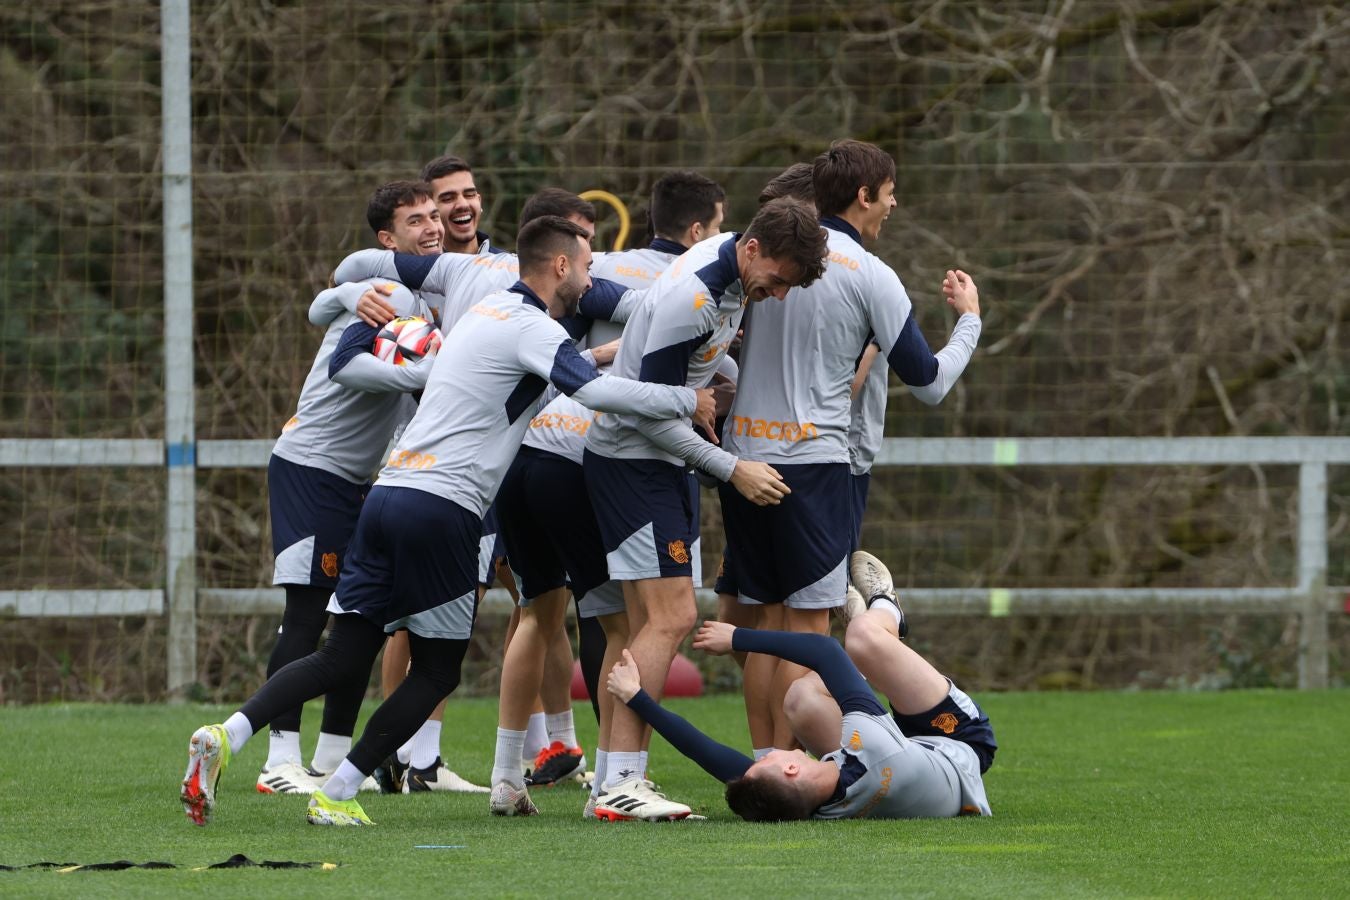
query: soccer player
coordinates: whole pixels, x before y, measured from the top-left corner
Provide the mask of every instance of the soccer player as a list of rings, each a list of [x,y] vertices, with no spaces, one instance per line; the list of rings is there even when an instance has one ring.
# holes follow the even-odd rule
[[[421,173],[421,179],[430,185],[435,203],[445,228],[443,243],[444,253],[484,254],[505,252],[492,245],[489,236],[479,229],[482,207],[482,197],[477,187],[470,165],[464,159],[451,155],[445,155],[427,162]]]
[[[785,494],[774,468],[742,461],[698,437],[685,422],[653,422],[630,416],[603,416],[589,428],[584,465],[586,482],[599,523],[611,577],[623,581],[626,604],[633,632],[629,648],[642,666],[649,691],[660,692],[680,641],[695,623],[696,611],[689,549],[698,533],[685,474],[686,462],[727,482],[754,503],[777,504]],[[614,372],[654,383],[706,386],[719,367],[738,328],[745,304],[772,296],[781,300],[792,286],[812,283],[824,269],[825,237],[810,206],[783,197],[761,208],[744,234],[719,235],[697,244],[666,270],[641,303],[627,327]],[[687,816],[690,808],[662,797],[646,780],[642,750],[644,725],[624,708],[615,708],[604,791],[640,798],[640,802],[621,812],[625,817],[656,821]]]
[[[282,669],[224,723],[202,727],[192,735],[180,799],[191,822],[205,825],[214,810],[217,780],[230,759],[259,728],[282,711],[369,670],[388,632],[407,627],[413,651],[408,679],[373,714],[358,744],[310,801],[306,819],[315,825],[372,825],[354,797],[362,780],[422,723],[438,702],[456,688],[475,616],[478,546],[482,517],[519,445],[533,413],[543,405],[549,383],[595,409],[659,419],[694,415],[698,422],[712,421],[713,392],[635,382],[601,374],[579,353],[557,320],[573,312],[589,283],[590,248],[585,230],[556,216],[528,222],[518,237],[521,281],[480,300],[447,336],[429,376],[422,401],[363,506],[349,554],[330,609],[337,615],[321,650]],[[499,798],[525,812],[516,797]]]
[[[523,778],[513,762],[524,740],[524,706],[543,678],[542,655],[552,636],[562,633],[568,582],[577,601],[583,665],[599,723],[596,768],[584,815],[590,818],[605,774],[613,698],[598,689],[600,670],[613,666],[629,635],[621,587],[609,579],[604,547],[584,484],[582,464],[586,436],[595,414],[569,397],[560,396],[532,421],[521,451],[506,477],[497,503],[510,558],[522,576],[520,621],[503,663],[497,748],[492,779],[518,789],[555,783],[584,765],[582,751],[564,738],[556,739],[529,777]],[[689,245],[719,233],[725,194],[713,180],[687,170],[663,175],[653,187],[651,208],[657,236],[647,248],[602,254],[591,270],[633,289],[646,289]],[[597,320],[590,329],[588,342],[619,333],[617,326]],[[543,527],[559,510],[566,510],[575,526],[564,531]],[[698,486],[691,481],[694,500]]]
[[[901,640],[908,630],[888,570],[872,555],[860,552],[853,559],[854,578],[868,597],[869,609],[849,623],[844,649],[826,635],[745,629],[718,622],[705,622],[695,639],[694,647],[716,655],[737,651],[772,654],[814,671],[793,684],[786,707],[801,743],[820,758],[799,750],[777,750],[756,761],[705,736],[684,719],[664,709],[642,689],[639,671],[630,655],[609,674],[608,688],[680,751],[726,785],[726,801],[734,813],[749,821],[857,818],[933,818],[991,814],[982,778],[998,748],[988,719],[971,698]],[[889,715],[874,698],[873,687],[885,694],[892,708]],[[619,809],[635,800],[617,796],[608,802]]]
[[[268,486],[275,561],[273,583],[284,587],[286,600],[282,623],[268,665],[268,678],[290,662],[313,653],[329,617],[325,606],[335,586],[369,481],[396,426],[411,415],[402,392],[423,385],[427,373],[421,366],[395,367],[368,356],[341,367],[336,378],[330,378],[330,364],[352,316],[344,315],[331,322],[300,394],[297,412],[285,425],[269,460]],[[368,680],[356,678],[336,686],[326,697],[323,722],[310,769],[301,766],[300,730],[301,706],[288,709],[271,721],[268,756],[256,783],[259,793],[310,793],[318,786],[314,779],[332,771],[347,753]],[[368,203],[367,218],[378,242],[386,248],[416,255],[440,252],[442,228],[426,184],[402,181],[379,186]],[[432,317],[426,305],[402,287],[380,283],[381,294],[399,314]],[[365,290],[364,282],[347,289]]]
[[[399,279],[411,271],[412,283],[437,311],[439,327],[448,332],[476,298],[514,283],[519,269],[516,255],[488,246],[486,234],[476,231],[476,243],[465,240],[446,243],[459,251],[438,260],[433,273],[429,261],[379,252],[353,254],[340,264],[333,279],[341,283],[383,272],[385,277]],[[444,705],[439,705],[415,735],[376,771],[382,790],[407,793],[431,790],[486,792],[490,789],[471,783],[444,765],[440,752],[440,736]],[[423,172],[433,178],[432,191],[447,216],[471,217],[475,230],[482,203],[466,164],[456,157],[444,157],[429,163]],[[528,198],[521,212],[522,224],[544,215],[561,215],[594,236],[595,210],[591,204],[564,190],[546,188]],[[479,600],[491,585],[504,555],[494,510],[490,507],[485,517],[479,559]],[[399,631],[389,640],[381,667],[384,697],[393,694],[407,673],[410,654],[406,632]],[[375,292],[366,292],[356,304],[346,306],[374,329],[389,321],[394,314]],[[330,299],[324,304],[316,301],[310,312],[311,322],[322,323],[343,311]],[[563,324],[575,333],[583,332],[591,320],[570,316]],[[565,705],[570,714],[570,696],[553,691],[551,706]],[[595,296],[615,299],[623,293],[612,284]],[[622,315],[613,307],[600,303],[598,315]],[[570,657],[563,665],[570,671]],[[536,759],[531,750],[527,760]]]
[[[739,355],[742,375],[723,436],[725,450],[743,458],[770,463],[792,490],[781,506],[762,508],[723,486],[721,494],[728,547],[742,602],[781,605],[783,630],[827,634],[830,609],[846,603],[848,557],[855,533],[848,435],[852,381],[870,337],[882,348],[889,364],[918,399],[934,405],[944,398],[968,363],[980,333],[978,291],[965,272],[948,272],[942,290],[960,316],[944,349],[934,354],[917,326],[909,297],[894,270],[864,248],[875,240],[895,204],[895,163],[880,147],[844,139],[814,160],[812,181],[816,205],[829,235],[829,263],[818,283],[794,291],[787,302],[757,309]],[[780,710],[789,685],[806,671],[798,665],[780,662],[775,669],[770,699],[774,720],[773,748],[789,746],[793,736]]]

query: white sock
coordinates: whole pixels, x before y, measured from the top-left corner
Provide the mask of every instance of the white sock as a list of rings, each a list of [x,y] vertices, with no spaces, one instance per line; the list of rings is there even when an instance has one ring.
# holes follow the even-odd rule
[[[550,741],[560,741],[565,748],[570,749],[579,745],[576,736],[572,709],[553,714],[545,714],[546,728]]]
[[[525,787],[519,763],[527,735],[527,731],[506,729],[498,727],[494,763],[490,780],[493,786],[501,782],[505,782],[517,788]]]
[[[752,751],[754,760],[757,761],[761,759],[765,756],[774,751],[774,747],[769,747],[767,748],[756,748]]]
[[[597,748],[595,767],[591,790],[592,796],[598,796],[603,788],[605,776],[607,771],[609,751]]]
[[[644,770],[641,765],[641,753],[636,751],[631,752],[609,751],[604,786],[607,790],[634,776],[643,777]]]
[[[548,747],[549,741],[545,714],[541,712],[532,714],[528,722],[525,741],[522,751],[522,761],[532,767],[539,752]]]
[[[405,766],[409,765],[412,751],[413,739],[409,737],[409,740],[399,747],[396,753],[396,757],[399,763]]]
[[[298,763],[301,759],[300,740],[300,735],[298,731],[283,731],[271,730],[269,734],[269,746],[268,755],[265,767],[270,769],[288,762]]]
[[[255,730],[247,718],[242,713],[236,712],[229,717],[223,724],[232,754],[238,752],[254,734]]]
[[[354,766],[349,759],[343,759],[334,772],[328,779],[322,788],[322,792],[331,800],[351,800],[356,796],[360,785],[367,776]]]
[[[323,773],[333,772],[350,751],[352,743],[352,735],[338,735],[320,732],[310,767],[315,771]]]
[[[429,769],[440,757],[440,741],[442,726],[440,721],[428,719],[411,738],[412,749],[410,760],[412,767],[419,769]]]
[[[898,607],[888,599],[881,598],[874,601],[869,608],[871,610],[881,610],[891,615],[895,620],[898,629],[902,621],[902,616]]]
[[[639,757],[640,757],[639,762],[640,769],[639,770],[644,780],[647,776],[649,761],[649,751],[644,750],[640,752]]]

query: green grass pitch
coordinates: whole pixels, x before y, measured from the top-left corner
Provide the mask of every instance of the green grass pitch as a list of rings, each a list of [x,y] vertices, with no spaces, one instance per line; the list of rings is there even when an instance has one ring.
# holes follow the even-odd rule
[[[670,794],[709,816],[709,821],[654,825],[581,821],[584,794],[573,785],[534,792],[543,815],[529,820],[492,819],[484,795],[370,797],[365,807],[379,825],[370,829],[313,828],[304,824],[304,798],[260,796],[252,789],[267,743],[262,735],[238,755],[222,780],[217,818],[206,829],[188,825],[176,797],[192,728],[223,717],[217,707],[64,706],[0,708],[0,864],[157,860],[202,867],[241,852],[255,860],[330,861],[336,870],[0,871],[0,895],[116,897],[187,893],[227,898],[266,896],[751,896],[1122,897],[1347,896],[1350,886],[1350,691],[1309,693],[1277,692],[984,695],[1002,748],[986,780],[994,818],[932,821],[860,821],[765,825],[742,824],[725,809],[717,784],[656,739],[651,774]],[[490,770],[496,703],[452,700],[443,744],[461,773],[483,782]],[[746,745],[738,697],[673,702],[673,708],[725,741]],[[577,705],[582,741],[592,747],[595,728],[587,705]],[[317,705],[304,717],[309,730],[318,725]],[[424,850],[426,843],[463,849]]]

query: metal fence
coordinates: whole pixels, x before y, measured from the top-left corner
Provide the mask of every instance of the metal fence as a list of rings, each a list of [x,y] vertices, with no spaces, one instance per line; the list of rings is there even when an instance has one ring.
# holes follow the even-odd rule
[[[1208,0],[1172,4],[1076,3],[811,4],[806,2],[566,4],[545,15],[533,2],[466,3],[434,9],[410,0],[368,8],[303,2],[269,9],[169,0],[154,8],[62,2],[0,11],[5,137],[0,327],[0,526],[13,553],[0,563],[0,615],[167,617],[170,692],[197,681],[198,616],[280,609],[279,593],[262,586],[261,470],[312,350],[295,300],[359,240],[359,198],[379,179],[408,176],[426,158],[453,149],[482,164],[496,222],[511,223],[510,205],[543,183],[613,188],[634,203],[664,168],[698,166],[724,181],[737,220],[766,178],[844,134],[876,141],[899,159],[903,216],[892,216],[877,252],[900,270],[913,296],[951,263],[978,271],[990,300],[980,354],[939,410],[891,408],[901,421],[880,457],[869,544],[893,559],[941,512],[948,542],[1010,530],[1074,497],[1073,523],[1097,521],[1137,493],[1150,495],[1116,514],[1140,523],[1120,542],[1160,548],[1147,578],[1120,574],[1142,553],[1122,552],[1095,569],[1090,546],[1060,570],[1043,554],[1016,572],[1017,546],[996,559],[957,547],[926,571],[914,556],[905,593],[914,606],[969,616],[1157,612],[1297,613],[1301,685],[1327,682],[1327,619],[1350,572],[1350,460],[1345,217],[1350,213],[1350,10],[1333,2],[1264,7]],[[213,571],[203,546],[215,536],[204,520],[233,497],[213,489],[232,472],[250,507],[238,543],[260,548]],[[91,507],[117,518],[118,545],[79,571],[62,556]],[[1170,539],[1164,519],[1239,522]],[[1172,473],[1187,473],[1187,501],[1160,513]],[[901,509],[897,484],[915,472],[927,485]]]

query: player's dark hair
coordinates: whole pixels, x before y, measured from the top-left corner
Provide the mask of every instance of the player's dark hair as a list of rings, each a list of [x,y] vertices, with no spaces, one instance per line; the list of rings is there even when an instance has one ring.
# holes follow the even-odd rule
[[[754,822],[795,821],[809,819],[816,808],[795,785],[782,778],[756,777],[748,774],[726,783],[725,796],[729,808],[744,820]]]
[[[421,173],[422,180],[429,183],[434,180],[459,172],[467,172],[472,174],[472,170],[469,164],[462,158],[451,155],[445,155],[433,159],[424,166]]]
[[[787,196],[814,204],[815,198],[813,183],[813,167],[811,163],[800,162],[792,165],[766,183],[758,197],[758,202],[761,206],[771,200]]]
[[[432,198],[431,189],[426,183],[413,181],[395,181],[380,185],[373,193],[367,205],[367,220],[375,234],[391,229],[396,209],[403,206],[409,206]]]
[[[715,181],[697,172],[683,170],[665,173],[652,187],[650,214],[653,231],[656,236],[671,240],[681,237],[695,222],[707,226],[717,214],[716,204],[725,202],[725,191]]]
[[[878,199],[882,185],[888,180],[894,182],[896,175],[895,163],[891,156],[875,145],[855,140],[846,139],[833,142],[827,151],[816,158],[813,164],[813,184],[816,204],[821,216],[834,216],[846,211],[856,198],[859,188],[866,187],[870,200]]]
[[[549,266],[558,255],[567,255],[570,259],[577,251],[576,237],[585,241],[589,240],[587,231],[568,219],[554,215],[546,215],[528,221],[521,229],[517,237],[517,254],[521,275],[534,274]]]
[[[596,218],[596,212],[593,204],[568,191],[557,188],[544,188],[529,197],[522,208],[520,220],[522,227],[533,220],[545,216],[554,216],[566,219],[574,215],[594,224]]]
[[[789,197],[781,197],[762,205],[740,240],[758,239],[761,253],[773,259],[791,261],[801,270],[801,279],[797,284],[808,287],[824,273],[827,250],[826,233],[819,223],[815,208],[803,201]]]

